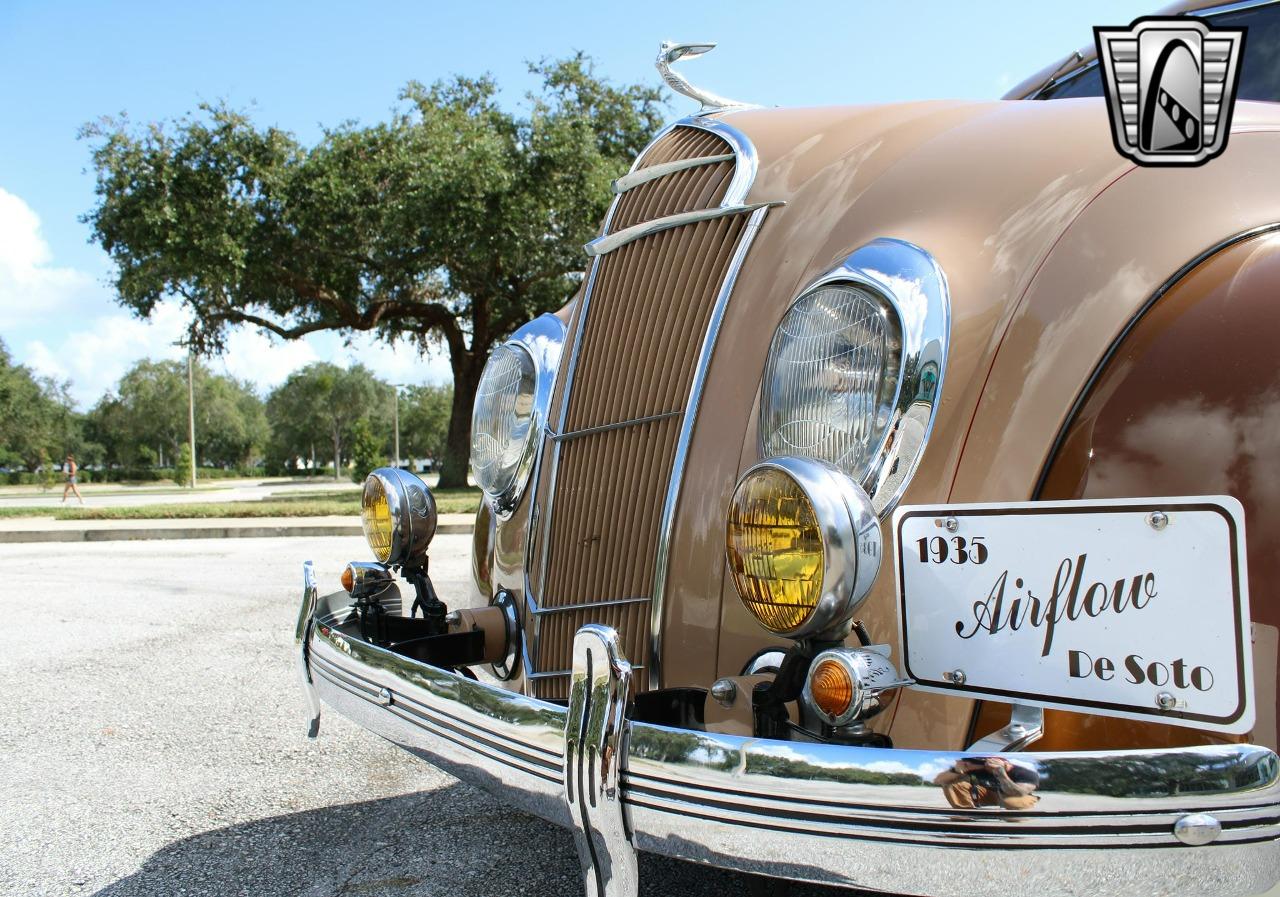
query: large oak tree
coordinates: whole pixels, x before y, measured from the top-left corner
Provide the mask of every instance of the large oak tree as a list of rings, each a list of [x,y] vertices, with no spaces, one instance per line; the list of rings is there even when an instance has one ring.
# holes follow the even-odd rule
[[[580,56],[530,67],[542,84],[518,112],[503,107],[492,79],[457,78],[428,87],[413,82],[401,93],[402,108],[383,124],[336,126],[312,146],[223,105],[202,106],[198,115],[143,127],[111,119],[86,128],[97,178],[97,203],[85,218],[116,265],[115,285],[120,303],[146,317],[164,300],[177,297],[193,314],[188,338],[198,351],[218,351],[230,326],[252,325],[288,340],[321,330],[371,331],[388,340],[407,335],[422,347],[439,342],[448,351],[454,382],[442,485],[462,485],[466,477],[471,404],[491,347],[524,321],[563,304],[577,287],[585,261],[582,245],[593,237],[610,199],[609,182],[621,174],[661,123],[660,91],[637,85],[617,87],[594,75],[589,59]]]

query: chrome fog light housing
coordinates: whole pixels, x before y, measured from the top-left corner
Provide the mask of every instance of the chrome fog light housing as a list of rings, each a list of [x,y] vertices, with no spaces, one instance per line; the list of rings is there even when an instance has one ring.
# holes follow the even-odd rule
[[[881,517],[893,509],[917,467],[931,431],[942,386],[950,329],[950,304],[945,277],[930,255],[918,247],[898,240],[878,239],[860,248],[843,262],[808,285],[784,314],[774,334],[762,378],[759,424],[761,457],[793,456],[829,462],[861,485]]]
[[[829,464],[804,458],[784,457],[756,464],[741,477],[731,500],[726,523],[726,558],[734,584],[745,607],[766,630],[791,638],[841,638],[848,633],[853,612],[867,596],[878,573],[882,551],[880,525],[869,498],[858,484]]]
[[[377,560],[382,564],[413,569],[421,566],[437,527],[437,510],[435,500],[426,484],[413,473],[396,468],[383,467],[375,470],[366,478],[362,492],[361,507],[361,521],[366,539]]]

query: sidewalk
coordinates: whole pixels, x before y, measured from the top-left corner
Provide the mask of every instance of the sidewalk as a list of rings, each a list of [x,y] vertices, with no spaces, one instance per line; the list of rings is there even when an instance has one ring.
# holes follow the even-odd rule
[[[81,542],[165,539],[206,539],[286,537],[362,536],[362,529],[358,518],[350,516],[328,516],[322,517],[258,518],[145,519],[127,520],[58,520],[40,517],[0,518],[0,543]],[[444,534],[470,534],[473,530],[473,514],[445,514],[440,516],[437,532]]]

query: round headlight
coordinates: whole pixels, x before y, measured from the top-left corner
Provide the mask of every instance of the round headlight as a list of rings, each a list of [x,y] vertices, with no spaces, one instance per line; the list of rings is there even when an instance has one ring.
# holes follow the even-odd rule
[[[537,386],[534,362],[527,350],[517,343],[506,343],[495,350],[488,361],[479,382],[473,411],[470,461],[475,482],[486,493],[498,515],[505,515],[514,508],[531,470],[535,445],[534,410]]]
[[[785,314],[774,335],[763,377],[760,429],[765,457],[792,455],[827,461],[861,484],[875,461],[891,424],[898,391],[902,353],[901,326],[896,313],[877,294],[850,283],[828,283],[801,296]]]
[[[752,467],[739,481],[729,507],[726,534],[727,561],[736,589],[747,610],[769,631],[789,637],[843,636],[855,609],[867,595],[878,571],[881,551],[881,536],[877,518],[864,491],[844,474],[825,463],[796,458],[778,458]]]
[[[366,478],[362,492],[361,513],[362,525],[366,539],[377,560],[384,564],[412,568],[420,565],[426,556],[426,550],[435,533],[437,518],[436,504],[426,484],[413,473],[395,468],[377,468]]]

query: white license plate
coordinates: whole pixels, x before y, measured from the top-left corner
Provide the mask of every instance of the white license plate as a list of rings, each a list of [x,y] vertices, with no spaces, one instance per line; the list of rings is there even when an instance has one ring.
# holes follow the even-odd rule
[[[905,672],[923,689],[1238,733],[1249,732],[1254,722],[1252,665],[1242,507],[1233,497],[1196,497],[902,507],[894,514],[900,628]]]

